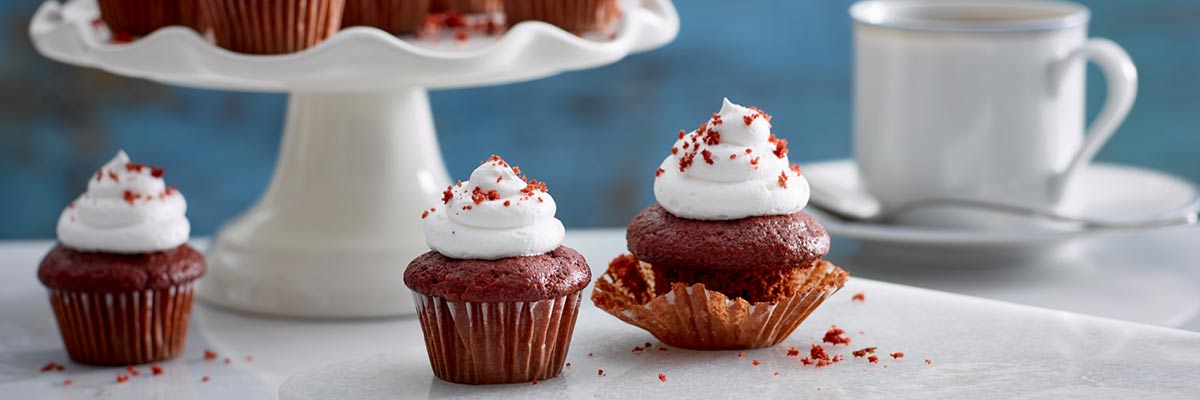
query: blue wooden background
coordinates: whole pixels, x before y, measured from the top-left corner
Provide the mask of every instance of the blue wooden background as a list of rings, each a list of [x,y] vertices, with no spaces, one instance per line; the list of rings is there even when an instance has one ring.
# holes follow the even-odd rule
[[[759,106],[774,115],[775,131],[789,140],[792,160],[809,161],[850,156],[850,114],[851,28],[846,12],[851,1],[677,0],[683,24],[679,38],[664,49],[631,57],[611,66],[507,86],[434,92],[431,96],[446,161],[454,178],[465,178],[478,162],[492,153],[500,154],[529,174],[546,182],[560,205],[559,216],[568,227],[621,226],[652,200],[652,175],[680,128],[693,129],[727,97],[744,104]],[[86,177],[121,147],[137,160],[167,167],[169,181],[187,194],[194,235],[210,234],[224,221],[250,205],[267,185],[276,156],[285,107],[284,95],[236,93],[176,88],[55,63],[35,54],[28,40],[27,23],[40,0],[7,0],[0,8],[0,197],[0,238],[52,237],[59,210],[83,189]],[[1093,8],[1092,34],[1120,42],[1137,62],[1141,78],[1140,96],[1126,124],[1100,155],[1099,160],[1148,166],[1200,181],[1200,0],[1096,0],[1084,2]],[[1105,93],[1097,69],[1089,69],[1089,110],[1093,115]]]

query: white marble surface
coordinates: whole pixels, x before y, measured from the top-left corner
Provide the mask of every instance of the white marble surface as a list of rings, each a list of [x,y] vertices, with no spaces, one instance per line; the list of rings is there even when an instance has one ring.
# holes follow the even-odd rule
[[[852,278],[851,287],[839,293],[787,342],[805,348],[831,322],[850,329],[856,345],[880,345],[882,350],[903,351],[908,355],[903,362],[886,361],[888,369],[853,360],[824,369],[802,369],[782,353],[787,346],[749,352],[746,359],[760,358],[766,368],[752,369],[735,355],[678,350],[634,356],[629,349],[654,338],[601,313],[585,301],[578,332],[593,331],[602,339],[579,341],[573,347],[567,379],[542,382],[535,393],[521,386],[510,394],[621,394],[632,389],[623,383],[645,384],[653,390],[718,388],[717,380],[695,380],[699,376],[730,373],[738,379],[725,381],[740,392],[806,397],[856,397],[888,389],[941,390],[948,395],[967,388],[987,391],[1028,386],[1027,376],[1042,376],[1024,397],[1053,398],[1084,393],[1106,397],[1127,397],[1136,390],[1139,397],[1198,398],[1200,384],[1200,334],[1171,330],[944,294]],[[404,395],[412,397],[477,394],[468,388],[436,382],[421,356],[398,364],[393,355],[424,354],[415,319],[331,321],[279,320],[197,306],[185,356],[162,364],[167,373],[156,378],[145,373],[119,385],[114,378],[123,368],[92,368],[67,362],[43,289],[35,277],[36,263],[51,245],[50,241],[0,243],[0,393],[3,398],[172,398],[275,399],[278,387],[294,374],[330,364],[383,354],[371,361],[410,373],[394,381],[411,383]],[[833,259],[857,277],[877,278],[1024,303],[1109,316],[1125,316],[1161,325],[1200,330],[1193,307],[1163,299],[1196,298],[1200,277],[1199,230],[1179,229],[1132,236],[1108,235],[1073,245],[1062,256],[1036,265],[1008,265],[999,260],[976,260],[964,256],[961,267],[921,268],[917,262],[856,252],[854,243],[836,238]],[[597,270],[624,248],[623,233],[612,230],[568,232],[567,244],[580,250]],[[927,304],[989,317],[963,320],[938,312],[915,312],[922,319],[891,323],[888,316],[920,310]],[[51,361],[67,364],[66,372],[38,373],[38,368]],[[868,291],[866,304],[851,304],[848,299],[857,290]],[[940,338],[921,334],[930,324],[947,328]],[[583,381],[604,367],[608,381]],[[217,361],[202,360],[206,347],[220,354]],[[658,372],[668,373],[668,384],[658,385]],[[576,390],[562,386],[573,381],[585,382]],[[1050,385],[1066,387],[1033,393]],[[919,361],[926,357],[935,362],[927,367]]]

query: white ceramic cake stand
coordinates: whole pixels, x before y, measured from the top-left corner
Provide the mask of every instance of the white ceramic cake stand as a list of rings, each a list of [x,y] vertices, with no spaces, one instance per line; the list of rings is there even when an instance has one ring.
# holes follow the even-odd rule
[[[347,28],[319,45],[300,53],[272,56],[242,55],[218,48],[190,29],[171,26],[128,44],[111,44],[109,32],[97,23],[96,0],[74,0],[61,5],[52,0],[42,4],[31,22],[30,34],[39,53],[59,61],[172,85],[227,90],[290,93],[284,136],[275,173],[266,194],[252,208],[222,227],[208,255],[208,273],[201,283],[200,296],[212,304],[250,312],[283,316],[329,318],[374,317],[413,314],[412,298],[401,281],[407,261],[427,250],[420,227],[419,211],[434,206],[439,192],[449,181],[438,146],[426,90],[502,84],[541,78],[565,71],[597,67],[615,62],[632,53],[649,50],[669,43],[678,32],[679,19],[670,0],[627,1],[615,31],[579,37],[542,22],[525,22],[496,37],[477,35],[462,43],[445,34],[441,38],[401,39],[374,28]]]

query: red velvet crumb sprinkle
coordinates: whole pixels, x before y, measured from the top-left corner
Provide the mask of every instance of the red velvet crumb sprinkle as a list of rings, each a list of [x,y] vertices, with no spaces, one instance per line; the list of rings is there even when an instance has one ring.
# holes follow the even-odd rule
[[[124,383],[130,379],[131,378],[127,375],[123,374],[117,374],[116,377],[116,382],[119,383]]]
[[[452,190],[452,186],[448,186],[446,190],[443,192],[443,196],[442,198],[443,204],[448,204],[449,201],[453,199],[454,196]]]
[[[658,168],[655,173],[655,177],[660,177],[666,171],[662,168]]]
[[[462,207],[462,210],[466,211],[468,210],[472,210],[474,206],[468,205]]]
[[[787,183],[788,177],[786,173],[786,171],[781,171],[781,173],[778,178],[778,185],[785,189],[787,188]]]
[[[125,166],[127,171],[130,172],[141,172],[145,166],[144,164],[140,163],[127,163]]]
[[[753,149],[751,148],[746,148],[745,150],[745,154],[751,154],[753,151]]]
[[[598,369],[598,376],[605,376],[604,370],[602,369]]]
[[[816,344],[812,344],[810,348],[810,358],[817,360],[825,360],[829,359],[829,355],[821,346]]]
[[[723,122],[722,117],[717,113],[713,113],[712,116],[712,125],[716,126],[717,125],[721,125]]]
[[[784,139],[778,138],[771,134],[768,140],[776,146],[773,152],[778,158],[784,158],[788,152],[787,145],[787,141]]]
[[[678,134],[678,139],[683,139],[686,134],[685,130],[681,129]]]
[[[123,195],[123,199],[132,206],[134,205],[134,201],[138,198],[140,198],[140,195],[138,195],[129,190],[125,190]]]
[[[511,205],[511,201],[507,200],[505,202],[504,200],[503,206],[508,207]]]
[[[151,167],[151,176],[157,178],[161,178],[164,174],[165,170],[162,168]]]
[[[671,153],[672,155],[676,155],[678,152],[678,148],[676,147],[672,147],[671,149]]]
[[[680,172],[683,172],[689,167],[693,164],[696,153],[685,153],[679,160],[679,168]]]
[[[139,376],[141,372],[132,366],[127,364],[126,369],[127,372],[132,376]]]
[[[161,375],[164,371],[162,367],[156,364],[152,364],[151,367],[151,371],[153,375]]]
[[[790,347],[787,352],[787,356],[791,357],[795,357],[799,355],[799,353],[800,353],[798,349],[794,347]]]
[[[861,292],[852,296],[852,301],[865,302],[865,294]]]
[[[736,159],[737,155],[738,154],[730,154],[729,159],[732,160]]]
[[[61,371],[65,370],[65,366],[62,365],[55,362],[50,362],[40,368],[40,372]]]
[[[204,359],[207,360],[213,360],[217,358],[217,354],[209,349],[205,349],[204,352]]]
[[[202,382],[206,383],[210,381],[212,379],[208,376],[203,376],[201,380]]]
[[[701,154],[705,162],[710,165],[714,164],[714,161],[712,157],[712,153],[708,150],[702,150]]]
[[[640,353],[645,350],[644,349],[644,348],[640,346],[636,346],[632,349],[632,353]]]
[[[720,134],[717,130],[713,129],[709,129],[705,134],[703,140],[705,144],[710,145],[716,145],[720,143]]]
[[[745,352],[739,352],[737,356],[737,357],[741,358],[745,356]]]
[[[925,359],[924,362],[927,365],[929,365],[933,362],[929,359]]]
[[[753,360],[752,361],[752,365],[757,366],[759,366],[761,364],[759,360],[755,359]]]
[[[801,171],[800,166],[796,164],[792,164],[789,168],[791,170],[796,174],[798,175],[802,175]]]
[[[870,363],[874,363],[877,364],[878,362],[878,357],[874,355],[871,355],[867,358]]]
[[[662,382],[666,382],[667,380],[667,378],[665,374],[663,373],[659,373],[658,375],[658,379]]]
[[[464,42],[469,40],[469,35],[467,31],[465,30],[459,30],[455,32],[454,36],[455,40],[462,42]]]
[[[831,326],[831,327],[825,334],[822,341],[826,343],[830,343],[834,345],[841,344],[847,345],[851,342],[851,338],[847,336],[842,336],[845,332],[844,330],[835,326]]]
[[[62,384],[65,386],[69,386],[72,385],[73,381],[70,379],[65,379]]]
[[[774,372],[773,376],[778,376],[781,374],[778,372]]]
[[[231,359],[227,357],[223,360],[224,365],[225,364],[231,364]]]
[[[422,212],[421,217],[423,219],[427,218],[429,214],[429,212],[430,211],[426,210]]]
[[[852,351],[852,355],[857,358],[865,357],[867,354],[874,354],[877,348],[878,347],[869,347],[861,349]]]
[[[764,112],[760,109],[756,107],[752,106],[748,108],[756,113],[767,121],[769,121],[773,118],[770,115]]]
[[[110,169],[107,173],[107,174],[109,178],[116,182],[120,182],[119,176],[114,172]]]
[[[904,357],[904,353],[902,352],[895,352],[890,354],[890,356],[894,359],[900,359]]]

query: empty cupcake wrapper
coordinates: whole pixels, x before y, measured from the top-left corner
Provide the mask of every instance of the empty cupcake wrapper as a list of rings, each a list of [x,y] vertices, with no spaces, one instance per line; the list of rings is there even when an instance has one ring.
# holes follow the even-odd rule
[[[624,321],[648,331],[664,343],[677,347],[700,350],[750,349],[772,346],[781,342],[795,330],[822,302],[841,288],[849,276],[845,271],[826,261],[819,261],[798,285],[804,289],[798,295],[782,299],[774,303],[750,303],[740,298],[731,299],[722,293],[705,289],[703,284],[674,283],[671,292],[655,297],[653,277],[649,263],[639,262],[638,268],[609,269],[596,283],[592,299],[598,307]]]
[[[507,302],[499,303],[453,302],[438,298],[414,293],[418,315],[423,332],[430,361],[436,376],[450,382],[468,384],[488,384],[513,383],[552,378],[562,371],[568,351],[580,302],[579,292],[556,298],[532,302]]]
[[[95,365],[120,365],[139,364],[167,359],[177,355],[183,350],[193,303],[194,284],[188,283],[167,288],[125,292],[84,292],[49,290],[49,297],[69,357],[79,363]]]

